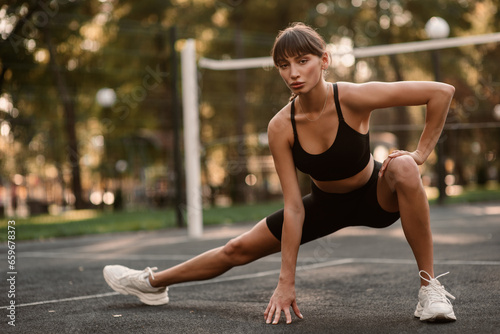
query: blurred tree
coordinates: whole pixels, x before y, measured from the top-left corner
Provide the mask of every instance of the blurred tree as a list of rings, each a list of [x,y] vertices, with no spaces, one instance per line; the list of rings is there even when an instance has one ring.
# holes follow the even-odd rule
[[[6,32],[2,42],[2,68],[1,89],[6,90],[5,80],[7,73],[9,78],[8,87],[15,105],[24,106],[20,112],[20,118],[11,120],[15,127],[19,125],[27,130],[19,121],[29,117],[35,122],[45,123],[48,129],[55,128],[46,122],[54,121],[58,118],[49,110],[57,110],[55,101],[47,101],[48,91],[43,88],[52,86],[47,81],[47,77],[53,77],[57,93],[63,108],[63,117],[67,139],[67,148],[65,152],[71,171],[75,207],[79,209],[85,206],[82,196],[79,163],[79,152],[75,129],[75,104],[72,92],[69,91],[73,86],[66,70],[61,70],[54,40],[67,40],[75,34],[71,29],[65,30],[61,29],[53,30],[52,26],[62,22],[54,22],[56,17],[63,17],[66,12],[75,12],[77,8],[84,7],[77,3],[61,6],[56,2],[29,1],[1,7],[3,14],[14,28],[10,32]],[[44,138],[34,136],[19,136],[19,132],[14,132],[15,139],[23,145],[29,145],[35,155],[42,145],[33,139],[46,140],[49,135]],[[37,101],[45,108],[37,112],[35,107]],[[49,68],[42,65],[50,62]],[[83,8],[84,12],[91,8]],[[37,131],[44,130],[37,127]]]
[[[268,56],[276,34],[291,22],[303,21],[317,28],[334,50],[385,44],[425,40],[424,25],[431,16],[442,16],[451,26],[451,37],[500,31],[498,1],[362,0],[317,1],[279,0],[193,0],[149,1],[115,0],[39,1],[31,0],[0,5],[0,97],[12,104],[12,108],[0,108],[1,120],[9,128],[10,156],[2,149],[2,176],[35,173],[41,164],[55,166],[63,187],[72,180],[73,193],[78,196],[78,180],[82,180],[86,192],[101,181],[102,187],[115,187],[118,174],[144,181],[145,167],[168,166],[167,175],[173,168],[173,135],[170,55],[181,50],[185,38],[195,38],[198,56],[216,59]],[[257,139],[257,134],[266,132],[268,120],[288,101],[289,93],[274,68],[239,71],[217,71],[200,69],[200,111],[205,183],[215,191],[233,195],[234,199],[244,199],[247,161],[250,157],[269,154],[266,145]],[[497,121],[492,112],[495,105],[500,104],[497,60],[500,55],[497,44],[448,49],[441,52],[443,80],[458,88],[447,124],[490,123]],[[329,79],[355,81],[380,80],[384,81],[433,79],[430,54],[419,53],[361,59],[333,56]],[[498,167],[499,129],[478,129],[446,130],[446,150],[462,183],[466,183],[479,165]],[[381,126],[389,124],[423,124],[422,108],[385,110],[374,113],[372,124]],[[105,109],[95,102],[96,93],[107,86],[116,92],[115,104]],[[401,147],[411,149],[418,139],[419,131],[397,131]],[[168,32],[171,26],[177,26],[179,39],[174,50],[169,47]],[[127,161],[122,172],[117,171],[117,161]]]

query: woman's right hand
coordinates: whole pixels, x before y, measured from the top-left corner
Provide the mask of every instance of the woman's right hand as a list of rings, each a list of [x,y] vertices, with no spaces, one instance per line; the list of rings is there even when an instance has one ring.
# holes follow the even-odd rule
[[[301,314],[296,302],[295,289],[293,284],[278,283],[278,285],[274,292],[266,309],[264,315],[267,324],[270,324],[272,320],[272,324],[277,324],[280,319],[282,310],[285,314],[286,318],[286,323],[288,324],[292,322],[290,307],[291,307],[296,315],[301,319],[303,318],[302,314]]]

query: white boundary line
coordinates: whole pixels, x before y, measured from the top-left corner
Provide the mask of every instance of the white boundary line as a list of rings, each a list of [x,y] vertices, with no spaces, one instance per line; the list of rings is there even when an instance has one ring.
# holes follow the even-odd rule
[[[64,259],[93,259],[91,260],[100,259],[127,260],[174,260],[185,261],[191,259],[196,255],[172,255],[150,254],[139,255],[135,254],[98,254],[90,252],[78,253],[47,252],[38,252],[19,252],[18,255],[19,258],[41,258]]]
[[[322,268],[342,265],[347,264],[400,264],[407,265],[414,264],[415,260],[403,259],[366,258],[345,258],[324,262],[302,265],[297,265],[297,271],[312,270]],[[279,274],[280,270],[276,269],[277,270],[272,270],[248,274],[224,277],[210,280],[184,283],[176,285],[176,286],[180,287],[219,283],[240,280],[256,278]],[[84,300],[88,299],[101,298],[119,295],[116,291],[107,293],[67,298],[35,302],[16,305],[16,308],[23,307],[42,305]],[[462,265],[485,266],[500,266],[500,261],[471,261],[449,260],[444,260],[440,261],[434,261],[435,264],[448,265]],[[6,309],[10,306],[2,306],[0,309]]]
[[[59,299],[55,300],[51,300],[36,302],[23,304],[15,305],[16,308],[22,307],[33,306],[48,304],[59,303],[73,301],[77,301],[96,298],[101,298],[110,296],[119,295],[119,293],[117,292],[109,292],[111,293],[107,293],[92,295],[75,297]],[[2,306],[4,307],[0,307],[0,309],[8,309],[6,308],[10,306]]]
[[[150,254],[136,255],[138,254],[98,254],[90,252],[76,253],[34,251],[36,252],[18,252],[18,258],[41,258],[64,259],[83,259],[100,260],[104,259],[119,260],[135,260],[142,261],[146,260],[181,261],[185,261],[191,259],[198,254],[186,255],[172,255]],[[269,257],[267,258],[259,259],[259,261],[268,262],[281,262],[281,258],[275,257]],[[302,260],[305,261],[309,260],[309,257]]]

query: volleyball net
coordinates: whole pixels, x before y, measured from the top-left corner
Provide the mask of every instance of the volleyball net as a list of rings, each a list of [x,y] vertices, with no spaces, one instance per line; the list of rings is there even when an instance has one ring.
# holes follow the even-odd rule
[[[203,230],[203,218],[202,213],[203,203],[201,155],[206,149],[206,143],[201,144],[200,135],[200,108],[211,108],[204,105],[204,101],[199,101],[200,93],[200,84],[199,71],[228,71],[258,69],[269,72],[274,66],[273,62],[271,57],[264,57],[240,59],[228,59],[218,60],[203,58],[196,59],[195,40],[189,38],[186,42],[181,54],[182,89],[184,138],[186,182],[187,214],[188,232],[191,237],[201,237]],[[334,62],[339,62],[353,65],[358,59],[452,48],[468,45],[475,45],[500,42],[500,32],[482,35],[436,39],[414,42],[356,48],[352,48],[348,45],[328,45],[328,49]],[[448,125],[454,129],[463,128],[500,128],[500,122],[478,124],[456,124]],[[402,124],[397,124],[388,127],[386,131],[411,130],[420,129],[422,125]],[[262,133],[256,133],[255,137],[258,142],[265,145],[265,139]],[[251,184],[256,180],[251,177],[246,182]],[[500,107],[498,107],[498,118],[500,121]],[[214,113],[208,109],[207,114]],[[243,140],[241,137],[236,140]]]

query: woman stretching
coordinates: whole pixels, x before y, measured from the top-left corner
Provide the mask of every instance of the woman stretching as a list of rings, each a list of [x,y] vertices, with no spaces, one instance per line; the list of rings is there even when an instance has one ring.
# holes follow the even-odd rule
[[[145,304],[159,305],[168,303],[167,287],[179,283],[213,278],[236,266],[243,265],[268,255],[281,251],[281,268],[277,286],[264,313],[266,323],[277,324],[283,311],[287,324],[291,322],[290,307],[298,317],[302,318],[296,299],[295,276],[299,245],[330,234],[347,226],[365,226],[380,228],[389,226],[400,218],[403,230],[417,263],[421,283],[415,315],[423,321],[456,321],[452,306],[447,297],[453,298],[438,281],[433,269],[433,249],[428,202],[421,180],[418,166],[424,163],[434,148],[442,131],[454,90],[450,85],[433,82],[405,82],[387,83],[375,82],[356,84],[343,82],[333,83],[325,82],[324,71],[329,65],[329,57],[324,40],[311,28],[301,23],[295,23],[279,33],[272,50],[272,57],[281,77],[292,92],[291,101],[273,117],[268,126],[269,145],[280,181],[284,199],[284,208],[260,221],[249,231],[229,241],[226,245],[206,252],[190,260],[160,272],[153,272],[156,268],[139,271],[118,265],[106,266],[103,271],[105,280],[115,291],[136,296]],[[425,126],[415,151],[411,152],[401,150],[392,152],[382,164],[374,160],[369,149],[369,121],[372,110],[405,105],[426,105]],[[312,192],[304,197],[300,193],[296,169],[310,175]]]

